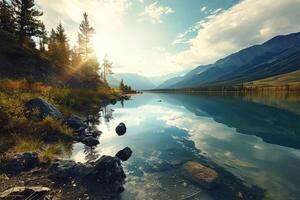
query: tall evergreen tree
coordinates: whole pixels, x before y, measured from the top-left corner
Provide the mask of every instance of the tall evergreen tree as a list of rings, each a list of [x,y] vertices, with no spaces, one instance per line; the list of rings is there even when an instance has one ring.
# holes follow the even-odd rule
[[[41,21],[37,18],[43,15],[43,13],[36,8],[35,9],[35,4],[34,0],[12,0],[12,4],[14,11],[15,23],[17,36],[18,36],[21,48],[22,47],[23,47],[26,40],[30,40],[32,36],[37,36],[41,33],[40,32]]]
[[[14,24],[13,15],[13,10],[11,5],[5,0],[1,0],[0,3],[0,28],[5,31],[10,33],[14,33],[15,28]]]
[[[41,52],[45,52],[46,50],[46,46],[48,42],[48,33],[46,29],[44,24],[42,23],[40,28],[41,30],[40,29],[39,42],[39,47]]]
[[[50,36],[48,40],[48,55],[50,60],[54,63],[55,63],[55,61],[58,55],[57,41],[55,40],[57,39],[55,30],[53,28],[50,33]]]
[[[106,55],[103,60],[103,65],[102,63],[103,69],[103,76],[104,82],[107,82],[107,76],[113,74],[112,69],[112,62],[109,61],[107,57],[107,55]]]
[[[122,79],[119,86],[120,91],[124,91],[124,83],[123,79]]]
[[[80,53],[83,57],[84,59],[88,59],[89,55],[93,52],[93,50],[91,46],[91,38],[94,33],[94,28],[90,26],[89,19],[88,21],[88,16],[86,12],[84,12],[83,16],[84,18],[80,25],[79,29],[80,31],[78,37],[78,41]]]
[[[80,67],[80,66],[82,63],[82,58],[79,52],[79,50],[77,46],[75,44],[71,52],[71,64],[73,68],[75,68]]]
[[[65,32],[65,30],[60,22],[58,26],[57,25],[56,34],[56,40],[58,53],[58,57],[57,59],[59,64],[65,65],[69,65],[70,63],[70,51],[67,36]]]

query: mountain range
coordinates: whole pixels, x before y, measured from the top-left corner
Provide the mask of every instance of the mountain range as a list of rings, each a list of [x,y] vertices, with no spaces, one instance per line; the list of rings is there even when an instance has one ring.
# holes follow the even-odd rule
[[[288,78],[284,78],[285,74],[288,76],[297,77],[300,72],[292,74],[300,69],[300,33],[293,33],[293,34],[278,36],[262,44],[249,47],[219,60],[213,64],[199,66],[182,76],[173,77],[167,80],[157,87],[157,89],[172,89],[191,88],[217,86],[228,86],[245,84],[254,81],[263,80],[267,81],[274,80],[269,77],[277,77],[281,80],[291,80]]]
[[[157,76],[145,76],[134,73],[115,73],[109,76],[108,79],[108,83],[113,87],[118,87],[120,83],[121,80],[123,80],[125,84],[130,85],[133,89],[138,90],[149,90],[157,88],[160,85],[167,80],[172,78],[173,77],[177,77],[185,73],[185,70],[181,72],[172,74]]]

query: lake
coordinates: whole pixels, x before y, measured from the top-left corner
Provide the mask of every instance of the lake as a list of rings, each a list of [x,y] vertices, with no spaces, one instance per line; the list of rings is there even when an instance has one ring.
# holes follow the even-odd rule
[[[215,95],[195,95],[146,93],[141,95],[135,95],[129,100],[102,108],[100,122],[96,127],[103,132],[100,138],[100,145],[93,149],[87,147],[80,143],[73,145],[72,159],[81,162],[94,160],[103,155],[115,155],[119,150],[128,146],[132,149],[133,155],[124,165],[127,176],[125,190],[119,199],[215,199],[214,195],[203,189],[198,185],[185,179],[181,174],[180,165],[188,161],[212,163],[241,180],[247,185],[254,185],[267,191],[269,199],[280,200],[300,200],[300,102],[298,97],[265,95],[261,96]],[[114,129],[121,121],[127,125],[127,133],[123,136],[117,136]],[[189,198],[185,198],[192,194],[196,194]]]

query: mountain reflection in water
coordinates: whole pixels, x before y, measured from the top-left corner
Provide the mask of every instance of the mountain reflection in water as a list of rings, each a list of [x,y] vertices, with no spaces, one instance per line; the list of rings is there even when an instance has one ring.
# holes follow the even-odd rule
[[[266,190],[272,199],[300,199],[300,172],[298,168],[300,164],[300,115],[289,108],[289,101],[281,98],[281,103],[274,103],[274,99],[270,98],[271,104],[264,98],[263,103],[259,103],[260,97],[223,96],[170,94],[156,94],[146,93],[146,94],[134,96],[131,101],[124,101],[124,107],[119,103],[104,108],[105,114],[109,113],[109,118],[100,116],[100,123],[97,128],[103,132],[100,138],[100,145],[96,148],[89,151],[81,144],[74,145],[72,159],[83,162],[104,155],[114,155],[118,150],[128,146],[133,150],[133,156],[124,164],[128,175],[125,191],[120,198],[125,199],[181,199],[186,196],[200,190],[198,186],[189,182],[178,175],[178,166],[189,160],[200,161],[209,160],[224,168],[250,185],[256,185]],[[113,130],[119,122],[124,122],[128,129],[127,134],[119,138]],[[202,190],[198,197],[202,199],[212,199],[211,195]],[[293,101],[291,106],[299,108],[300,101]]]

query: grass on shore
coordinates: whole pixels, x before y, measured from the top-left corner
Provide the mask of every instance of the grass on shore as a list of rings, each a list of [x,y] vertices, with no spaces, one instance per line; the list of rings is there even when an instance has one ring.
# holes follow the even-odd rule
[[[42,159],[47,160],[65,151],[65,143],[68,142],[73,134],[72,130],[67,127],[62,125],[61,122],[54,118],[48,117],[41,121],[36,121],[27,119],[24,114],[24,106],[27,101],[39,97],[44,99],[58,108],[63,114],[66,117],[72,114],[80,114],[80,111],[95,106],[99,107],[106,101],[115,97],[119,94],[117,92],[107,87],[100,88],[94,91],[81,89],[76,89],[65,87],[60,88],[47,85],[42,83],[25,80],[15,80],[4,78],[6,79],[0,79],[0,137],[2,138],[0,142],[0,152],[4,152],[7,154],[12,154],[26,152],[26,151],[37,152]],[[60,139],[60,141],[52,144],[44,144],[42,136],[43,131],[49,134],[57,135]]]

